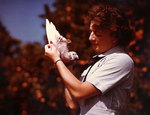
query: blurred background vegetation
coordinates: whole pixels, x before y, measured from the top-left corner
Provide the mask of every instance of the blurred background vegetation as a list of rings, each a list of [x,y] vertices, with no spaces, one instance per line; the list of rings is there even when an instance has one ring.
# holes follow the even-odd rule
[[[44,49],[42,45],[37,42],[31,43],[27,43],[23,44],[20,40],[11,37],[8,32],[0,21],[0,115],[70,115],[71,113],[69,110],[64,98],[64,85],[54,65],[48,58],[44,56]],[[134,40],[129,44],[128,49],[128,53],[133,59],[135,63],[135,76],[133,89],[130,95],[130,102],[126,111],[126,115],[150,115],[150,49],[150,31],[149,29],[150,25],[150,21],[149,19],[150,15],[149,0],[125,0],[123,3],[123,0],[68,0],[56,0],[53,4],[55,11],[51,11],[51,10],[47,4],[44,5],[45,14],[39,14],[39,18],[41,18],[44,20],[47,18],[54,23],[61,34],[73,42],[69,45],[69,49],[77,52],[80,58],[77,63],[74,67],[74,75],[79,76],[86,63],[93,54],[88,41],[89,31],[89,26],[87,23],[86,16],[88,9],[97,4],[107,2],[118,7],[122,9],[125,13],[130,23],[130,27],[134,30]],[[47,43],[46,34],[43,40]],[[41,26],[45,29],[45,23]]]

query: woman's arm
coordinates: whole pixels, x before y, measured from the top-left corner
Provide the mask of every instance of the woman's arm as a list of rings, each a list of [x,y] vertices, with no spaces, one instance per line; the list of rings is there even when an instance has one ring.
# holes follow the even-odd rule
[[[79,106],[76,100],[74,99],[73,98],[69,92],[67,88],[65,88],[65,97],[68,105],[70,109],[75,110],[76,110],[80,107]]]
[[[64,82],[66,87],[75,100],[88,98],[96,95],[101,93],[101,91],[99,90],[94,86],[90,83],[86,81],[87,82],[82,82],[77,79],[68,69],[62,61],[58,61],[56,64],[56,66]],[[49,45],[45,45],[45,54],[55,63],[59,58],[60,60],[60,54],[56,47],[52,44],[47,44]]]
[[[82,82],[77,79],[68,69],[62,61],[58,61],[60,62],[57,62],[56,66],[67,88],[73,97],[74,98],[77,100],[79,99],[83,99],[88,98],[92,96],[96,95],[100,93],[100,90],[99,90],[92,85],[91,83],[87,82]]]

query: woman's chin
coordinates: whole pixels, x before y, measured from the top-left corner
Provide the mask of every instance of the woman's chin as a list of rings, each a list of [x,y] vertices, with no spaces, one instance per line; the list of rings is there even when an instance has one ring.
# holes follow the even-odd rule
[[[98,47],[93,47],[93,50],[97,53],[101,52],[100,51]]]

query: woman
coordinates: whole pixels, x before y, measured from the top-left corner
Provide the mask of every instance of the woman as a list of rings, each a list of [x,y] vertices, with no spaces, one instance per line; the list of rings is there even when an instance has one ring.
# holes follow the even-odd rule
[[[131,34],[128,25],[127,21],[121,14],[117,8],[110,7],[106,6],[107,7],[100,7],[97,9],[92,10],[89,14],[90,22],[90,27],[91,33],[89,37],[90,42],[93,47],[93,50],[97,53],[97,57],[100,59],[92,65],[87,68],[82,74],[79,80],[73,75],[65,65],[61,59],[60,54],[56,47],[53,44],[53,43],[45,45],[45,55],[49,57],[55,64],[66,86],[65,90],[66,100],[68,104],[71,109],[76,109],[80,106],[80,114],[83,115],[114,115],[114,114],[118,115],[122,115],[126,108],[129,97],[129,93],[133,82],[133,71],[134,65],[132,59],[125,53],[124,48],[131,40],[130,36]]]

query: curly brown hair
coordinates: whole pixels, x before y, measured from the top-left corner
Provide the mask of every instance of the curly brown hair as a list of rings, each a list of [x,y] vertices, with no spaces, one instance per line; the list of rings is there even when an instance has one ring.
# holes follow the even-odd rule
[[[100,22],[99,29],[102,30],[109,30],[111,31],[111,35],[116,37],[118,40],[118,45],[125,47],[127,46],[132,39],[133,38],[132,35],[132,31],[129,27],[129,24],[127,19],[123,13],[117,8],[112,7],[107,5],[103,6],[105,5],[94,6],[90,11],[89,9],[88,15],[89,21],[96,20]]]

